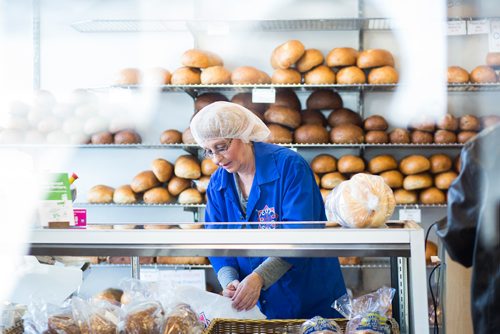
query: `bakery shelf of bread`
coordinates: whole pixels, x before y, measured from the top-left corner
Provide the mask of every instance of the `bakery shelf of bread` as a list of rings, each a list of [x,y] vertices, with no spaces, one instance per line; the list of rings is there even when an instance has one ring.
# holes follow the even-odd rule
[[[173,207],[196,208],[203,208],[207,206],[204,204],[192,204],[186,203],[188,204],[174,203],[132,203],[128,204],[116,203],[96,203],[82,202],[78,202],[73,205],[78,206],[101,207],[99,206],[108,207]]]

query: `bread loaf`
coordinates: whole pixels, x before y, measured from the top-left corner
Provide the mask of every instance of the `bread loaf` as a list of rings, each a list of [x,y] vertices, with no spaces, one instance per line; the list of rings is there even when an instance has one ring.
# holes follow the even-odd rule
[[[365,141],[366,143],[375,144],[380,144],[387,143],[389,142],[389,138],[388,134],[384,131],[369,131],[365,133]]]
[[[328,173],[336,171],[337,167],[337,162],[336,158],[328,154],[321,154],[313,158],[313,159],[310,164],[311,168],[315,173],[320,174]]]
[[[204,50],[198,49],[192,49],[185,51],[181,57],[181,61],[182,65],[187,67],[202,68],[206,68],[216,66],[222,66],[223,62],[221,58],[217,55],[215,53]]]
[[[117,144],[138,144],[142,142],[142,138],[141,137],[136,131],[132,130],[121,130],[114,135],[114,143]]]
[[[446,196],[443,191],[438,189],[434,187],[429,187],[431,188],[425,189],[421,192],[419,197],[420,199],[420,203],[425,204],[445,204],[446,202]]]
[[[437,189],[445,190],[449,189],[452,182],[456,179],[458,175],[456,172],[452,171],[448,171],[446,172],[440,173],[436,175],[435,174],[434,183]]]
[[[170,129],[162,132],[160,139],[160,143],[163,144],[177,144],[182,143],[182,134],[179,130]]]
[[[344,155],[338,160],[337,165],[338,171],[341,173],[348,173],[346,174],[358,173],[363,172],[365,169],[365,164],[362,158],[352,155]]]
[[[161,183],[159,181],[156,177],[152,170],[148,170],[146,171],[141,172],[134,177],[131,183],[131,187],[134,192],[139,193],[147,190],[157,186]]]
[[[418,199],[418,195],[416,191],[407,190],[403,189],[398,189],[394,191],[394,195],[396,203],[399,204],[413,204],[417,203]]]
[[[210,264],[208,258],[204,257],[178,257],[162,256],[158,256],[155,261],[159,264],[172,264],[183,265],[181,264],[188,265],[206,265]]]
[[[342,109],[335,110],[330,113],[328,117],[328,123],[332,128],[340,125],[347,124],[352,124],[362,128],[362,120],[361,116],[357,113],[349,109],[345,108],[340,108]]]
[[[238,104],[248,109],[257,114],[262,114],[266,111],[269,106],[267,103],[256,103],[252,102],[252,94],[250,93],[239,93],[237,94],[232,97],[231,102]]]
[[[297,61],[296,66],[297,70],[302,73],[306,72],[310,70],[319,65],[323,64],[324,60],[323,54],[317,49],[306,49],[302,57]]]
[[[293,90],[285,89],[278,89],[276,92],[275,101],[276,102],[271,105],[274,106],[281,106],[289,108],[298,111],[302,110],[301,109],[301,105],[300,101],[297,96]]]
[[[384,180],[384,181],[387,185],[393,189],[403,188],[403,181],[404,177],[402,173],[400,171],[396,170],[389,170],[391,171],[386,171],[381,173],[380,175]]]
[[[287,128],[283,126],[276,124],[268,124],[268,127],[270,131],[271,132],[269,137],[265,140],[265,142],[278,144],[285,144],[292,143],[293,141],[293,135],[291,131]]]
[[[136,203],[137,201],[136,195],[133,191],[130,185],[124,185],[117,188],[116,189],[113,194],[113,202],[119,204],[129,204]]]
[[[157,179],[161,182],[166,182],[172,177],[173,171],[173,167],[171,163],[164,159],[155,159],[152,163],[152,170]]]
[[[320,178],[317,174],[313,172],[314,177],[315,181],[318,186],[320,185]]]
[[[410,124],[409,128],[412,130],[416,130],[433,133],[435,130],[435,124],[434,119],[425,116],[423,117],[418,117],[418,119],[412,121]]]
[[[338,257],[340,265],[345,266],[350,265],[348,266],[360,265],[361,263],[361,259],[358,257]]]
[[[201,73],[200,79],[202,84],[231,84],[231,72],[222,66],[212,66],[204,69]]]
[[[202,196],[201,195],[199,191],[193,188],[188,188],[181,192],[178,197],[178,202],[181,204],[199,204],[203,202]]]
[[[474,138],[477,134],[476,132],[472,131],[462,131],[458,133],[457,138],[458,142],[463,144]]]
[[[120,70],[120,71],[117,75],[115,80],[116,84],[121,85],[136,85],[140,83],[141,79],[141,72],[136,68],[127,68]]]
[[[300,126],[301,120],[301,116],[299,111],[285,107],[280,106],[276,106],[272,105],[264,114],[266,122],[279,124],[289,128],[294,129]]]
[[[201,82],[201,71],[195,68],[187,67],[181,67],[174,71],[171,78],[171,83],[174,85],[187,85],[200,84]]]
[[[227,97],[222,94],[218,93],[205,93],[198,96],[195,101],[195,111],[197,112],[199,111],[206,106],[214,102],[221,101],[228,101]]]
[[[451,169],[452,165],[452,161],[451,158],[444,154],[435,154],[430,157],[430,166],[431,164],[430,170],[432,174],[436,174],[440,173],[445,172]]]
[[[389,134],[389,139],[391,143],[396,144],[407,144],[411,142],[410,138],[410,134],[406,129],[398,128],[394,128]]]
[[[394,84],[398,83],[399,78],[398,73],[392,66],[384,66],[382,67],[375,68],[369,71],[368,78],[368,84]]]
[[[335,72],[328,67],[324,65],[320,65],[304,74],[304,84],[315,85],[330,84],[334,84],[336,80]]]
[[[355,66],[348,66],[350,67],[345,67],[341,69],[338,71],[336,76],[337,84],[349,85],[350,84],[362,84],[366,83],[366,77],[364,72],[359,68]]]
[[[294,133],[294,141],[297,143],[310,144],[325,143],[329,143],[329,134],[325,127],[320,125],[312,124],[305,124],[296,129]]]
[[[143,334],[154,333],[160,333],[163,322],[164,313],[161,305],[155,301],[148,302],[140,303],[129,309],[128,313],[124,316],[124,332],[127,333]]]
[[[194,181],[197,190],[202,194],[206,193],[210,180],[210,176],[201,176],[199,179]]]
[[[330,139],[332,143],[341,144],[355,144],[364,142],[364,135],[363,130],[359,127],[355,125],[351,124],[341,124],[331,129],[330,135]]]
[[[335,48],[331,50],[328,54],[326,58],[326,62],[328,66],[333,67],[338,67],[351,66],[356,65],[358,55],[358,51],[352,48],[346,47],[342,47],[340,48]]]
[[[205,159],[203,159],[201,163],[201,171],[203,175],[211,176],[217,169],[218,167],[211,159],[207,158]]]
[[[188,179],[198,179],[201,175],[201,170],[200,165],[198,161],[194,156],[190,155],[180,155],[176,160],[174,166],[174,172],[177,177]]]
[[[302,77],[300,73],[296,70],[294,69],[276,69],[272,75],[271,79],[273,84],[300,84],[302,81]]]
[[[410,175],[417,174],[430,170],[430,161],[425,156],[419,155],[411,155],[404,158],[400,161],[399,168],[402,173],[406,175]]]
[[[197,144],[193,136],[192,135],[190,128],[188,127],[182,134],[182,142],[185,144]]]
[[[190,187],[191,185],[191,180],[186,179],[175,176],[173,176],[168,183],[167,188],[168,192],[174,196],[178,196],[182,191]]]
[[[373,115],[366,118],[363,123],[363,127],[365,131],[383,131],[387,130],[388,126],[388,124],[384,117],[383,117],[379,115]]]
[[[426,173],[420,173],[422,174],[418,174],[410,175],[406,176],[403,181],[403,188],[407,190],[415,190],[428,188],[432,186],[433,184],[433,180],[430,174]]]
[[[273,68],[278,69],[288,69],[293,65],[304,55],[305,51],[305,47],[300,41],[296,40],[291,40],[282,44],[276,48],[274,50],[271,57],[271,64]]]
[[[47,323],[48,333],[50,334],[55,333],[76,334],[80,334],[80,330],[78,326],[73,318],[71,314],[55,314],[57,315],[52,315],[48,317]]]
[[[459,123],[458,119],[454,116],[448,113],[438,120],[437,124],[436,124],[438,129],[446,130],[451,131],[457,131],[459,124]]]
[[[91,144],[98,145],[108,144],[112,144],[114,143],[114,139],[112,134],[111,133],[107,131],[102,131],[104,132],[99,132],[92,135],[91,138]]]
[[[497,82],[497,75],[496,73],[491,67],[482,65],[473,69],[470,75],[470,78],[471,82],[476,83],[493,83]]]
[[[358,55],[357,62],[357,66],[362,69],[369,68],[387,66],[394,66],[394,60],[392,55],[389,51],[381,49],[371,49],[362,51]]]
[[[423,131],[417,130],[415,130],[410,132],[411,143],[416,144],[430,144],[434,142],[434,137],[432,133],[430,132]]]
[[[462,131],[479,131],[481,127],[479,119],[475,116],[471,115],[465,115],[459,118],[459,129]]]
[[[433,256],[437,256],[438,254],[438,248],[436,244],[429,240],[428,239],[425,245],[425,254],[426,264],[431,264],[432,260],[431,257]]]
[[[327,120],[323,113],[320,111],[316,109],[308,109],[310,110],[305,110],[301,112],[301,124],[312,124],[319,125],[325,127],[327,126]]]
[[[489,52],[487,55],[486,60],[486,64],[489,66],[496,67],[500,66],[500,52]]]
[[[346,179],[341,173],[337,172],[333,172],[325,174],[321,177],[321,187],[325,189],[329,189],[329,190],[334,188],[341,183],[341,182],[346,180]]]
[[[143,82],[145,85],[154,86],[163,85],[167,85],[171,83],[171,78],[172,74],[167,70],[163,68],[159,67],[154,67],[152,68],[148,68],[148,69],[144,71]]]
[[[306,104],[308,109],[319,109],[317,110],[326,109],[339,109],[343,107],[343,102],[341,96],[336,92],[332,90],[325,89],[315,90],[315,91],[311,93],[307,99]]]
[[[374,174],[378,174],[382,172],[390,170],[397,169],[398,165],[397,161],[396,160],[393,156],[389,155],[380,155],[371,159],[368,164],[368,168],[369,172]]]
[[[88,202],[91,203],[101,204],[112,203],[113,201],[114,188],[104,185],[96,185],[89,190],[88,195]]]
[[[231,77],[232,84],[269,84],[272,82],[271,77],[265,73],[259,70],[254,67],[248,66],[242,66],[233,70]]]
[[[441,130],[437,130],[434,134],[434,142],[438,144],[447,144],[456,143],[457,141],[457,137],[455,133],[451,131],[443,130],[439,129]]]
[[[121,298],[123,294],[123,290],[119,289],[112,288],[108,288],[93,296],[94,299],[100,300],[104,300],[116,305],[120,305],[121,301]]]
[[[469,73],[464,69],[458,66],[450,66],[449,68],[448,66],[447,77],[447,82],[450,83],[465,83],[469,82]]]

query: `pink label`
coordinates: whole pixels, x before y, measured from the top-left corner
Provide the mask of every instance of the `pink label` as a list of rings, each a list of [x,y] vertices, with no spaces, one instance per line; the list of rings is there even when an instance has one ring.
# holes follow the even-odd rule
[[[74,209],[73,212],[74,210],[75,227],[80,228],[85,228],[87,224],[87,210],[85,209]]]

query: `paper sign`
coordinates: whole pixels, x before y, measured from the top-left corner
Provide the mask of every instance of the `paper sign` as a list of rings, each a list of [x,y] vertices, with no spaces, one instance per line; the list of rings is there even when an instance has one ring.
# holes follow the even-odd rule
[[[500,52],[500,20],[490,21],[489,47],[489,52]]]
[[[449,21],[448,23],[447,30],[447,34],[450,35],[466,35],[467,31],[466,26],[466,21]]]
[[[74,210],[73,208],[75,222],[75,226],[81,228],[85,228],[87,223],[87,210],[85,209],[80,209],[75,208]]]
[[[399,212],[399,220],[409,220],[414,221],[417,223],[421,223],[421,209],[400,209]]]
[[[175,286],[193,286],[199,289],[206,290],[205,270],[161,270],[160,273],[160,281],[166,281]]]
[[[472,21],[467,21],[467,34],[469,35],[482,34],[486,34],[490,32],[490,24],[488,20],[474,20]]]
[[[255,103],[275,103],[276,93],[275,89],[273,88],[264,88],[266,89],[260,88],[254,88],[252,91],[252,102]]]
[[[44,195],[44,199],[40,202],[39,213],[41,225],[46,227],[52,224],[64,223],[74,227],[75,222],[72,204],[72,197],[70,189],[69,179],[67,173],[53,173],[48,176],[46,184],[42,184],[42,192]]]

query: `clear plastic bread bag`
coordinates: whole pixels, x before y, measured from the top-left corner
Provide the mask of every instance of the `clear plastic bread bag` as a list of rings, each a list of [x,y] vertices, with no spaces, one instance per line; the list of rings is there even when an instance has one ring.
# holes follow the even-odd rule
[[[26,313],[23,318],[24,333],[35,334],[45,333],[64,334],[76,334],[80,333],[79,329],[73,318],[71,304],[66,302],[61,306],[46,303],[42,300],[33,300],[28,306]]]
[[[300,330],[300,334],[341,334],[343,333],[340,327],[335,320],[329,319],[325,319],[319,316],[317,316],[304,322],[301,326]]]
[[[204,329],[204,325],[200,322],[196,313],[192,309],[189,305],[185,304],[178,304],[166,318],[163,329],[162,334],[177,334],[181,333],[186,334],[201,334]]]
[[[378,334],[391,334],[391,326],[388,322],[392,312],[391,304],[396,289],[383,287],[372,293],[353,299],[346,294],[336,300],[332,306],[340,313],[349,320],[345,330],[345,334],[359,334],[363,333]]]
[[[119,323],[119,329],[120,333],[129,334],[160,334],[165,319],[163,309],[160,303],[156,301],[151,301],[142,300],[138,301],[132,301],[122,307],[122,310]]]
[[[72,300],[73,318],[79,327],[81,334],[114,334],[118,333],[118,327],[121,310],[118,306],[106,300],[92,299],[88,301],[74,296]]]
[[[143,281],[131,278],[128,278],[121,281],[120,280],[119,287],[123,290],[123,294],[121,298],[121,304],[125,305],[133,301],[138,301],[142,300],[155,299],[151,296],[154,295],[156,288],[153,282]]]
[[[345,227],[356,228],[371,228],[384,226],[387,220],[392,216],[395,206],[395,199],[391,188],[384,182],[383,178],[379,176],[360,173],[353,176],[350,180],[344,181],[337,186],[327,197],[325,204],[326,213],[328,221],[334,221]]]

